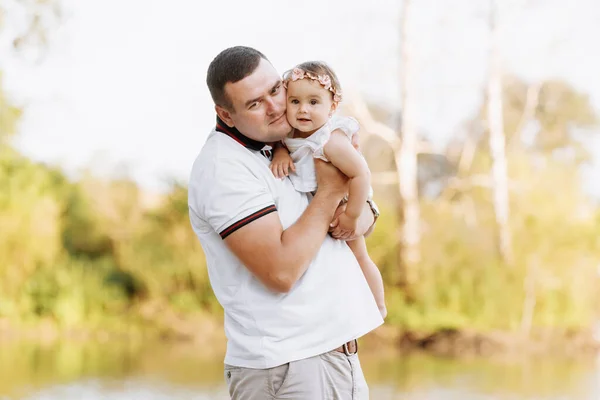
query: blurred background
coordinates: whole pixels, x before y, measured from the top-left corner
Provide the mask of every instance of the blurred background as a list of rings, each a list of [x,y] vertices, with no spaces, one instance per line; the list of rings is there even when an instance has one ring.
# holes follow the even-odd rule
[[[595,0],[403,0],[294,2],[225,0],[213,3],[179,0],[0,0],[0,399],[224,399],[222,313],[208,282],[202,250],[189,225],[186,182],[192,163],[214,124],[214,110],[204,79],[209,62],[225,47],[247,44],[265,53],[280,73],[305,60],[326,60],[339,75],[346,96],[341,112],[356,117],[361,124],[361,148],[371,167],[375,197],[383,214],[368,241],[369,251],[384,277],[389,315],[386,324],[361,340],[361,359],[374,399],[600,399],[600,315],[598,306],[600,281],[600,4]]]

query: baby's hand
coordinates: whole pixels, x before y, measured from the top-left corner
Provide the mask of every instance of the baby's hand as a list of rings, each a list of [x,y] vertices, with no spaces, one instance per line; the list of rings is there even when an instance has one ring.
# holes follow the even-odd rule
[[[357,228],[358,219],[349,217],[345,212],[340,214],[337,220],[337,226],[333,229],[332,236],[337,239],[345,240],[355,236],[355,232]]]
[[[273,158],[270,165],[270,169],[276,178],[283,178],[289,175],[289,171],[295,172],[295,167],[293,161],[288,152],[286,148],[279,146],[275,148]]]

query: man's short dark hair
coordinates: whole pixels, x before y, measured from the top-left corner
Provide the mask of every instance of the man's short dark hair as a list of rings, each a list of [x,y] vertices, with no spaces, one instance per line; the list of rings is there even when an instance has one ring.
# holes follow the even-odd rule
[[[233,105],[231,101],[225,93],[225,85],[228,83],[235,83],[243,79],[253,73],[259,65],[261,59],[269,60],[260,52],[252,48],[243,46],[235,46],[224,50],[216,56],[210,64],[208,69],[206,81],[214,103],[229,110],[233,111]]]

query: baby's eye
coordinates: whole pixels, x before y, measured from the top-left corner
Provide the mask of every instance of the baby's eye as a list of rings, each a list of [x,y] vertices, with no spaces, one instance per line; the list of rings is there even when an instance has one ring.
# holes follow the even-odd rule
[[[319,103],[318,102],[317,100],[311,100],[310,103],[311,105],[315,105]]]
[[[292,104],[297,104],[300,102],[296,99],[294,99],[290,101]]]

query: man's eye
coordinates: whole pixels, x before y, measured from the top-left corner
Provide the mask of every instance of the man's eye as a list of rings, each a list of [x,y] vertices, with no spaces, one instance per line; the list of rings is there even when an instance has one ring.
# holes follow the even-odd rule
[[[280,91],[281,85],[282,84],[278,85],[272,90],[272,94],[276,94]]]
[[[256,108],[256,107],[258,104],[259,103],[255,102],[253,103],[249,106],[249,110],[250,109]]]

